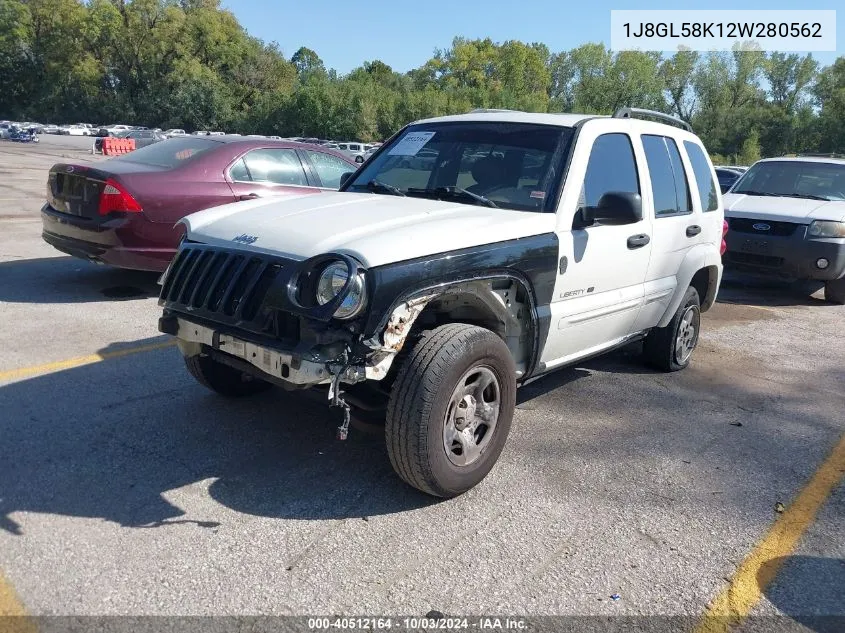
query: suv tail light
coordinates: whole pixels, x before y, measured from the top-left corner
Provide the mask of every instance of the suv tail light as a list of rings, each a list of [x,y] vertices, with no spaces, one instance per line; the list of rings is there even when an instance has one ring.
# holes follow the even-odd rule
[[[99,215],[106,215],[111,212],[115,211],[126,212],[141,212],[142,208],[132,195],[127,192],[119,183],[112,179],[108,179],[100,196],[98,211]]]
[[[724,239],[727,234],[729,230],[729,224],[727,220],[723,220],[722,238],[720,248],[720,255],[724,255],[727,249],[727,244],[725,239]]]

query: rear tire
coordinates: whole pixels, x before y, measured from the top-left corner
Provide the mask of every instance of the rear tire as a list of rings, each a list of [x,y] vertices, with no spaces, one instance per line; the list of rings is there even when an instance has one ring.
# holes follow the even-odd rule
[[[235,398],[248,396],[263,392],[271,388],[272,384],[217,361],[208,356],[197,355],[184,358],[185,364],[190,374],[203,386],[225,397]]]
[[[825,284],[825,290],[824,294],[826,301],[840,305],[845,305],[845,277],[835,280],[827,281]]]
[[[430,495],[447,498],[458,496],[475,486],[489,473],[502,451],[511,425],[515,404],[516,384],[514,363],[508,348],[502,340],[489,330],[466,324],[452,323],[424,332],[400,368],[390,396],[386,418],[385,435],[389,457],[395,471],[408,484]]]
[[[683,369],[689,365],[692,353],[697,345],[700,329],[700,302],[698,292],[692,287],[688,287],[680,306],[667,326],[660,328],[654,328],[645,339],[643,349],[644,359],[648,365],[666,372],[673,372]]]

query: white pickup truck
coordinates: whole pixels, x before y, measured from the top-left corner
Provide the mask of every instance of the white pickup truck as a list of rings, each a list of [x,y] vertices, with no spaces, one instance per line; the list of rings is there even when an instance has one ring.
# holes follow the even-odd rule
[[[388,456],[404,481],[433,496],[457,496],[480,482],[497,461],[510,429],[517,387],[546,373],[637,340],[644,340],[645,359],[660,370],[673,371],[687,367],[698,340],[701,312],[713,305],[721,279],[725,224],[715,172],[700,141],[683,121],[658,113],[625,109],[612,116],[485,111],[420,121],[403,128],[354,174],[345,174],[341,191],[241,202],[185,217],[186,237],[162,281],[160,331],[176,336],[189,371],[204,385],[226,396],[248,395],[277,384],[290,388],[325,388],[330,403],[346,413],[338,435],[345,438],[351,410],[382,409]]]

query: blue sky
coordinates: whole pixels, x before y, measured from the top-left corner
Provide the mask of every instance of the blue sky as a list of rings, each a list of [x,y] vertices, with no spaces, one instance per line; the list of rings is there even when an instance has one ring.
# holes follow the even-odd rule
[[[626,2],[622,0],[594,0],[571,2],[563,0],[395,0],[223,0],[223,6],[232,10],[249,33],[266,41],[276,41],[288,58],[301,46],[313,48],[329,67],[343,74],[367,61],[379,59],[401,73],[419,66],[431,57],[436,48],[448,48],[454,36],[489,37],[498,42],[509,39],[544,42],[553,51],[568,50],[586,42],[603,41],[609,45],[610,9],[795,9],[799,3],[782,0],[745,0],[678,3],[674,1]],[[813,9],[837,9],[837,53],[814,53],[821,64],[830,64],[837,56],[845,54],[845,10],[836,2],[810,2],[800,8]]]

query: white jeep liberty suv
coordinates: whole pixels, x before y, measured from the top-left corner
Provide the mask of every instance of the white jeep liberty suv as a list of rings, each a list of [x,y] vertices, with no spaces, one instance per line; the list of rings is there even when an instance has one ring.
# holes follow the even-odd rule
[[[202,384],[226,396],[253,394],[277,383],[290,389],[324,387],[330,403],[344,412],[339,438],[346,438],[351,410],[366,413],[381,410],[389,457],[400,478],[431,496],[456,497],[480,482],[499,458],[511,425],[517,387],[544,374],[642,338],[646,361],[669,372],[685,368],[698,341],[701,313],[713,305],[721,279],[725,226],[715,172],[701,143],[685,122],[660,113],[624,108],[611,117],[484,110],[415,122],[402,129],[353,174],[346,174],[339,192],[239,202],[185,217],[187,236],[162,280],[160,331],[176,336],[190,373]]]

